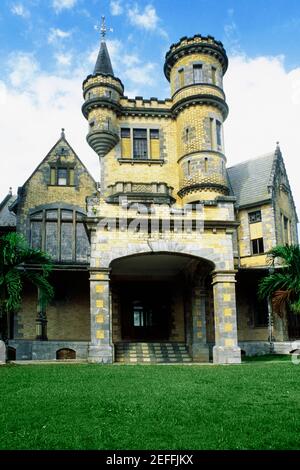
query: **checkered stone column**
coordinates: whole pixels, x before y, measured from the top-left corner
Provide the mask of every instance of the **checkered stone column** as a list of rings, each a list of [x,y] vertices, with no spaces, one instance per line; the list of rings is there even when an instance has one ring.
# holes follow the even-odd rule
[[[241,352],[238,346],[237,331],[236,308],[235,285],[235,271],[214,271],[213,276],[214,307],[215,323],[215,345],[213,349],[213,363],[226,364],[241,363]]]
[[[109,270],[93,268],[90,273],[90,288],[91,340],[89,347],[89,353],[88,358],[90,362],[103,363],[113,363],[113,351],[111,329],[110,306],[109,283]]]
[[[205,303],[206,293],[205,289],[196,287],[193,291],[192,312],[192,326],[193,330],[192,337],[192,346],[191,350],[192,358],[194,362],[209,362],[209,351],[208,346],[206,343],[206,320]]]

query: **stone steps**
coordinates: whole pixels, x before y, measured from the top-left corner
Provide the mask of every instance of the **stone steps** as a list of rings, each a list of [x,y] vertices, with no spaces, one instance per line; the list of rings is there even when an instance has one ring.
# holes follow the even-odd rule
[[[182,363],[193,362],[187,350],[185,343],[157,342],[120,342],[115,344],[115,362],[124,363]]]

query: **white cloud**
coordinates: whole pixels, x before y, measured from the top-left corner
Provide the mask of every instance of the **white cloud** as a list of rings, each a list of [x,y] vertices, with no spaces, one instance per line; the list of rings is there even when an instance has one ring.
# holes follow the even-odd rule
[[[151,5],[146,6],[143,12],[140,11],[138,6],[136,3],[132,8],[128,10],[128,15],[131,23],[136,26],[149,30],[154,30],[157,28],[159,20],[158,16],[157,16],[155,8]]]
[[[15,15],[19,16],[25,19],[30,17],[30,11],[24,7],[24,5],[20,3],[16,3],[11,6],[11,13]]]
[[[19,52],[11,55],[8,61],[9,73],[9,78],[11,83],[14,87],[25,86],[33,80],[35,76],[39,69],[38,64],[32,54],[30,54]]]
[[[139,28],[154,32],[154,31],[158,32],[162,36],[167,38],[167,33],[159,26],[160,20],[158,16],[154,7],[150,4],[147,5],[143,11],[140,10],[137,4],[134,4],[127,12],[130,23],[135,26]]]
[[[52,3],[52,5],[57,14],[58,13],[65,9],[70,9],[74,7],[77,2],[77,0],[53,0]]]
[[[58,65],[63,66],[70,66],[72,62],[72,54],[68,53],[58,53],[54,55]]]
[[[110,3],[110,10],[112,15],[114,16],[118,16],[122,14],[123,12],[123,7],[121,3],[121,0],[111,0]]]
[[[59,40],[62,40],[68,38],[72,35],[72,32],[70,31],[64,31],[58,28],[51,28],[48,37],[48,43],[54,43]]]
[[[224,79],[224,86],[230,111],[229,116],[225,124],[225,135],[226,153],[229,166],[241,161],[261,155],[275,150],[276,141],[279,141],[286,165],[296,204],[300,213],[300,187],[298,183],[299,167],[299,147],[298,142],[300,106],[300,67],[289,71],[285,69],[283,57],[260,57],[252,59],[241,56],[229,57],[229,69]]]
[[[135,84],[146,85],[153,85],[155,81],[155,74],[154,72],[156,68],[156,64],[150,63],[146,63],[146,64],[138,66],[139,67],[131,67],[126,70],[124,74],[126,78],[127,78],[132,82]]]
[[[82,98],[82,80],[87,74],[87,70],[80,69],[74,70],[72,77],[63,78],[55,74],[49,74],[41,72],[39,64],[32,58],[20,54],[16,55],[22,58],[18,63],[18,76],[13,72],[13,81],[0,81],[0,102],[5,112],[0,113],[1,145],[1,155],[6,157],[1,159],[0,184],[0,201],[7,192],[9,186],[13,186],[14,192],[22,185],[56,142],[60,136],[61,127],[66,127],[66,136],[70,143],[97,180],[99,180],[99,160],[96,154],[90,149],[85,140],[87,129],[87,123],[81,112]],[[21,80],[21,69],[28,75],[25,82]],[[35,71],[30,74],[29,68],[30,63]]]
[[[239,30],[237,25],[234,19],[234,10],[230,8],[227,12],[227,21],[224,26],[225,41],[227,50],[231,55],[240,55],[241,53],[240,38]]]

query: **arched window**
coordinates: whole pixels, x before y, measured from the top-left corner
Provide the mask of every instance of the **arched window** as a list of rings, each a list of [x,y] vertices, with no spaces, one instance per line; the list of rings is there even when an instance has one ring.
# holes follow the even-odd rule
[[[83,222],[84,214],[72,209],[51,208],[41,210],[32,214],[30,218],[30,235],[32,247],[41,249],[49,254],[54,261],[60,262],[85,263],[88,259],[90,248],[88,239]]]

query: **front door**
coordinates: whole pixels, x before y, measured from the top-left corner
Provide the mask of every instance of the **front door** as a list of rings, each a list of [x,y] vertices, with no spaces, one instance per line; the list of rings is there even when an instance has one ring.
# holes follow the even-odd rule
[[[146,340],[168,340],[169,336],[170,312],[170,301],[167,293],[168,289],[159,285],[150,284],[146,286],[136,284],[133,288],[124,289],[121,302],[122,308],[122,339],[127,340],[143,341]]]

